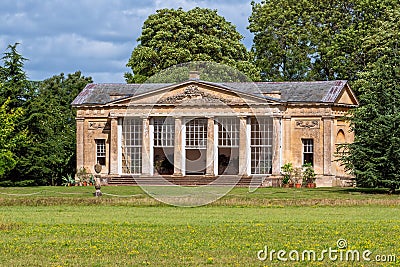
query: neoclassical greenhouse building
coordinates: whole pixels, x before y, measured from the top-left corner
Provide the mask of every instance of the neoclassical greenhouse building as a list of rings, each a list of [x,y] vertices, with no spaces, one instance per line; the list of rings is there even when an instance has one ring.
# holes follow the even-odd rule
[[[312,164],[317,175],[317,186],[328,186],[343,185],[351,177],[336,160],[335,153],[338,145],[352,142],[354,137],[347,122],[343,117],[350,109],[358,106],[358,100],[345,80],[305,82],[239,82],[215,83],[201,80],[198,74],[192,72],[188,80],[176,83],[118,84],[88,84],[71,104],[77,109],[77,170],[84,168],[94,175],[96,163],[102,167],[100,173],[103,183],[112,184],[134,184],[141,179],[149,183],[158,183],[156,177],[162,177],[174,184],[197,185],[206,184],[221,176],[226,176],[225,181],[238,181],[240,185],[257,176],[260,185],[267,186],[277,185],[281,175],[281,167],[286,163],[291,163],[297,168],[308,162]]]

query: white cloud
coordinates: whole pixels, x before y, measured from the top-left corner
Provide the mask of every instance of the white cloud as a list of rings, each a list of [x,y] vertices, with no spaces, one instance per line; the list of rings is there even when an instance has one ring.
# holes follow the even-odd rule
[[[136,39],[140,36],[143,23],[148,16],[155,13],[157,9],[168,8],[181,8],[188,10],[198,6],[204,8],[217,9],[219,14],[237,26],[237,28],[246,38],[244,42],[248,47],[251,43],[251,35],[246,29],[251,9],[250,0],[236,0],[232,1],[224,0],[154,0],[148,1],[136,0],[132,1],[118,0],[72,0],[68,1],[60,0],[3,0],[0,15],[0,51],[4,52],[8,44],[21,43],[18,49],[23,56],[29,59],[25,64],[25,68],[29,77],[34,80],[39,80],[48,78],[61,72],[70,73],[79,70],[86,76],[93,76],[96,82],[116,82],[124,82],[123,73],[129,70],[125,66],[136,44]]]

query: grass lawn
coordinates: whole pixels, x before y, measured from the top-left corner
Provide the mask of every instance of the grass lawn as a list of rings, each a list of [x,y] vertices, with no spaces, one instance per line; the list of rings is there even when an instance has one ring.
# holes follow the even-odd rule
[[[400,266],[400,196],[382,194],[378,192],[353,189],[325,188],[311,189],[260,188],[251,193],[245,188],[235,188],[225,197],[207,206],[193,208],[173,207],[160,203],[146,195],[139,187],[102,187],[103,197],[93,198],[94,187],[48,187],[0,188],[0,266],[209,266],[379,266]],[[264,248],[287,251],[286,258],[292,249],[301,253],[305,250],[314,250],[318,259],[325,248],[337,249],[338,239],[345,239],[348,245],[342,252],[371,250],[370,260],[374,260],[376,256],[397,256],[397,262],[385,263],[359,261],[361,262],[332,261],[325,255],[325,261],[279,261],[275,252],[272,260],[259,261],[256,253]]]

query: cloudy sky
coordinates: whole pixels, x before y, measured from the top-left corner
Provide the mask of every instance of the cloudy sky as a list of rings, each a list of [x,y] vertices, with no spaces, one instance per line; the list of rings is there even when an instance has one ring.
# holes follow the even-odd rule
[[[163,8],[182,8],[186,11],[197,6],[205,8],[216,9],[221,16],[236,25],[237,29],[245,38],[243,42],[249,49],[252,42],[252,35],[247,29],[249,17],[251,13],[251,0],[79,0],[2,0],[0,11],[0,45],[1,55],[5,52],[8,45],[19,42],[18,51],[29,60],[25,62],[25,69],[30,80],[42,80],[61,73],[72,73],[79,70],[86,76],[91,76],[96,83],[111,82],[124,82],[123,74],[131,70],[125,67],[133,49],[137,44],[136,39],[140,36],[143,23],[148,16]]]

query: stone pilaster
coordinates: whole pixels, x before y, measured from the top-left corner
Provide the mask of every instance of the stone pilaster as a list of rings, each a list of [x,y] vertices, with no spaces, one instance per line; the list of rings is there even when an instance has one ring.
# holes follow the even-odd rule
[[[216,153],[214,143],[215,145],[214,135],[215,137],[214,124],[214,117],[209,117],[207,122],[207,143],[206,162],[206,175],[209,176],[214,176],[214,154]]]
[[[327,116],[322,118],[323,122],[323,159],[324,157],[323,166],[323,175],[325,176],[329,176],[333,175],[332,170],[332,159],[333,157],[332,152],[333,136],[332,138],[333,130],[333,121],[334,117],[332,116]]]
[[[111,117],[110,141],[109,142],[109,174],[118,174],[118,119],[115,117]]]
[[[248,176],[250,173],[250,167],[249,162],[250,152],[249,154],[250,148],[250,138],[248,129],[247,118],[243,116],[239,118],[239,132],[240,130],[239,139],[239,175],[244,176]]]
[[[281,132],[282,140],[282,164],[283,164],[290,162],[294,162],[292,161],[291,152],[291,138],[292,140],[291,133],[292,129],[291,122],[291,117],[289,116],[284,116],[282,120],[282,134]]]
[[[151,159],[150,134],[150,129],[149,124],[150,126],[150,121],[148,117],[144,117],[142,123],[142,169],[141,174],[144,175],[150,175],[151,167]]]
[[[84,167],[84,122],[84,118],[77,117],[76,120],[76,158],[77,170],[78,172],[80,168]]]
[[[272,166],[272,175],[276,176],[280,175],[281,165],[281,148],[282,136],[281,121],[282,117],[280,116],[274,116],[273,119],[273,142],[272,147],[273,145]]]
[[[175,130],[174,151],[174,176],[182,176],[183,174],[182,170],[183,168],[183,159],[182,155],[183,155],[182,151],[183,147],[182,140],[182,118],[180,117],[175,117]]]

